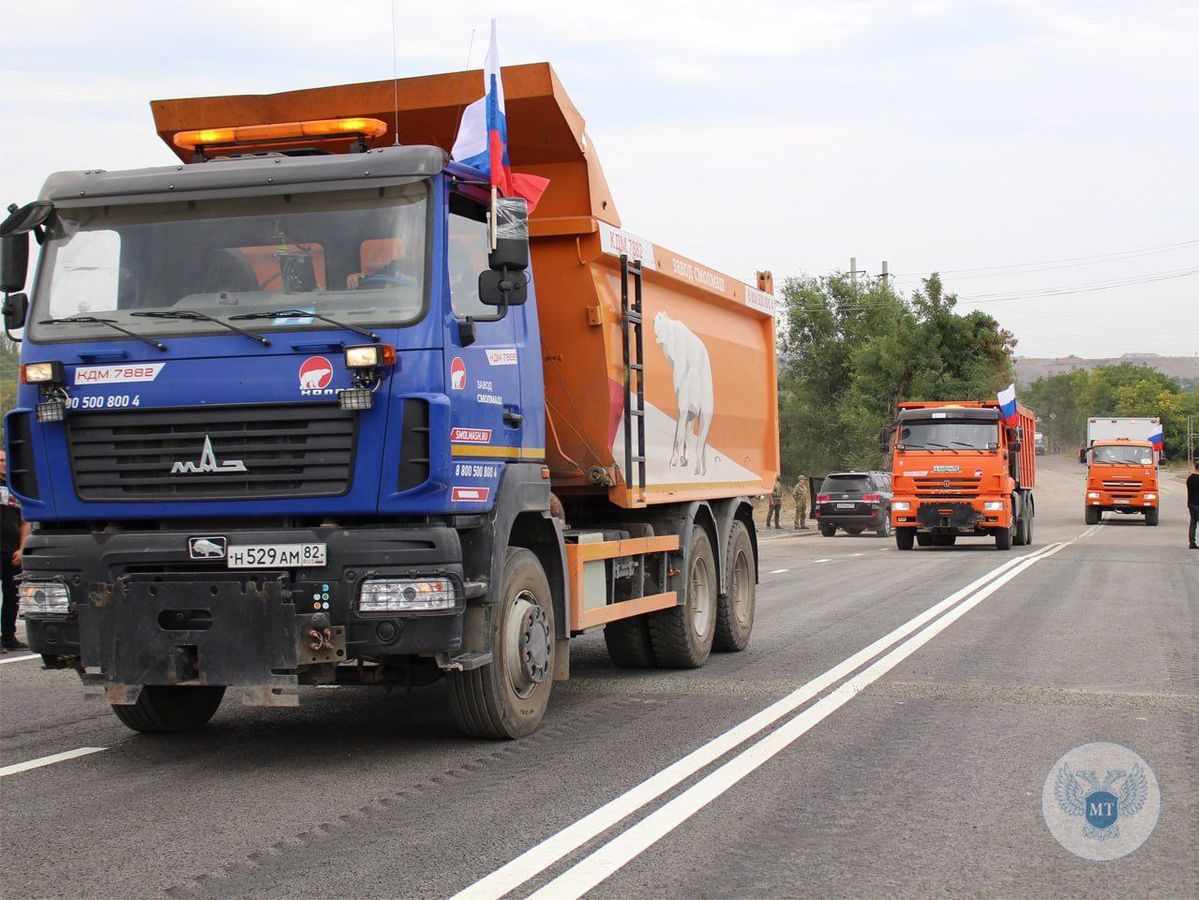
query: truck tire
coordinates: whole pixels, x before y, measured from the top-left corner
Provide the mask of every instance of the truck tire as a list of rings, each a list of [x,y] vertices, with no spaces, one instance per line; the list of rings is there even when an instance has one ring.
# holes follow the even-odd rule
[[[647,614],[607,623],[604,628],[604,639],[610,659],[615,666],[624,669],[640,669],[653,668],[656,664],[649,632]],[[657,582],[648,574],[644,580],[644,594],[658,593]]]
[[[742,522],[734,520],[729,534],[725,568],[728,590],[726,595],[718,597],[716,622],[713,649],[722,652],[738,652],[744,650],[749,642],[755,617],[756,589],[753,547],[748,531]]]
[[[836,533],[837,529],[835,525],[820,523],[819,529],[822,536],[827,537],[833,537]]]
[[[523,737],[536,730],[544,715],[553,685],[554,620],[553,603],[547,578],[537,557],[525,548],[509,548],[506,554],[500,598],[491,611],[489,629],[493,658],[491,663],[474,670],[447,673],[452,713],[459,729],[469,737],[508,739]]]
[[[193,686],[147,685],[142,688],[136,705],[112,705],[113,711],[121,722],[134,731],[151,734],[183,732],[197,730],[208,723],[221,704],[225,691],[224,686]]]
[[[664,668],[699,668],[706,662],[713,644],[717,614],[717,581],[713,550],[707,532],[696,524],[687,556],[684,605],[654,613],[648,618],[649,631],[657,664]]]
[[[1084,508],[1084,520],[1086,525],[1095,525],[1100,522],[1101,512],[1097,507],[1091,507],[1089,506]]]
[[[1145,510],[1145,522],[1147,526],[1157,526],[1159,522],[1159,508],[1153,508]]]
[[[1001,528],[994,530],[996,549],[1003,551],[1010,550],[1012,545],[1012,528]]]
[[[915,538],[917,546],[926,547],[932,545],[932,534],[927,532],[921,532],[917,531]]]
[[[1013,544],[1017,546],[1026,546],[1029,542],[1029,520],[1026,505],[1022,510],[1020,515],[1017,519],[1015,531],[1013,538]]]
[[[917,533],[915,528],[902,527],[894,529],[894,533],[896,544],[898,550],[909,550],[913,549]]]

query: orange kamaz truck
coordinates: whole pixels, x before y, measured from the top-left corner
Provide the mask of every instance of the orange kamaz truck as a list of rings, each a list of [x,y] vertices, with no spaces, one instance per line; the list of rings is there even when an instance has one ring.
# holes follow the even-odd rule
[[[1126,438],[1092,441],[1084,452],[1088,463],[1084,518],[1087,525],[1099,524],[1105,511],[1144,515],[1145,525],[1156,526],[1159,521],[1159,493],[1155,449],[1151,441]]]
[[[176,157],[170,165],[133,171],[82,170],[51,175],[39,199],[15,211],[2,226],[6,326],[25,329],[18,405],[6,418],[12,485],[32,523],[20,599],[31,646],[52,667],[71,667],[135,731],[180,731],[204,726],[227,694],[250,706],[297,706],[304,685],[423,685],[444,677],[454,718],[469,736],[513,738],[533,732],[544,715],[554,681],[568,678],[571,638],[602,628],[613,663],[623,667],[698,668],[714,650],[743,650],[753,627],[759,554],[750,498],[767,493],[779,474],[773,294],[767,272],[752,286],[627,231],[582,120],[548,63],[504,68],[510,162],[550,182],[532,215],[520,198],[498,196],[485,174],[448,157],[465,107],[484,93],[480,71],[257,95],[153,101],[154,128]],[[711,211],[706,197],[663,182],[662,201]],[[42,251],[31,298],[24,293],[31,231]]]
[[[959,402],[900,402],[896,423],[879,435],[883,450],[893,452],[893,478],[892,525],[899,550],[922,546],[952,546],[960,536],[992,537],[998,550],[1031,543],[1035,510],[1034,496],[1036,458],[1032,438],[1035,432],[1035,415],[1017,403],[1017,424],[1004,424],[996,401],[963,401]]]

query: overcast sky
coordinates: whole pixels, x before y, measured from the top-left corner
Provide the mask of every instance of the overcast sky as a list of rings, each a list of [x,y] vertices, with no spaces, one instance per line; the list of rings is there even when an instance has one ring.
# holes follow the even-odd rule
[[[851,256],[871,274],[887,259],[902,288],[916,287],[920,273],[941,270],[950,289],[984,307],[1019,337],[1019,354],[1103,356],[1132,352],[1199,354],[1199,2],[1013,0],[1009,2],[627,2],[419,3],[395,0],[400,77],[482,64],[489,16],[497,15],[502,63],[550,61],[588,124],[627,229],[742,279],[763,268],[781,276],[847,270]],[[392,76],[391,0],[207,0],[203,3],[45,0],[5,6],[0,107],[0,201],[28,202],[51,170],[162,165],[174,159],[154,133],[147,102],[152,98],[267,92]]]

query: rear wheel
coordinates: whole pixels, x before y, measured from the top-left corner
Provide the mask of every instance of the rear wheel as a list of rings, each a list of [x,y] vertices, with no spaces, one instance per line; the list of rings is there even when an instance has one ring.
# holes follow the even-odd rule
[[[836,526],[829,524],[820,523],[819,527],[820,533],[825,537],[833,537],[837,530]]]
[[[922,547],[926,547],[932,545],[932,537],[931,533],[918,531],[915,536],[916,543]]]
[[[649,631],[655,657],[659,666],[666,668],[698,668],[706,662],[714,640],[717,612],[717,583],[714,556],[708,535],[702,527],[695,525],[687,558],[684,605],[654,613],[648,619]]]
[[[743,523],[735,520],[730,531],[725,566],[728,590],[726,594],[718,598],[716,626],[713,647],[716,651],[735,652],[743,650],[748,644],[754,621],[756,598],[753,549],[748,531]]]
[[[1145,522],[1147,526],[1157,526],[1159,522],[1159,508],[1154,508],[1145,510]]]
[[[1100,522],[1101,512],[1099,508],[1087,506],[1084,511],[1084,520],[1086,525],[1095,525]]]
[[[1017,520],[1013,542],[1017,546],[1023,546],[1029,543],[1029,522],[1027,505],[1022,508],[1020,515]]]
[[[653,668],[656,664],[648,626],[648,615],[642,615],[608,623],[604,629],[604,637],[610,659],[618,668],[633,669]],[[645,575],[643,589],[646,595],[658,593],[657,581],[651,575]]]
[[[903,527],[894,529],[894,533],[897,549],[902,550],[909,550],[913,549],[916,536],[916,529]]]
[[[532,733],[539,725],[546,709],[553,683],[554,615],[548,582],[538,558],[528,549],[510,548],[506,556],[500,601],[490,610],[489,635],[494,660],[489,664],[471,671],[448,673],[451,709],[458,727],[468,736],[483,738],[517,738]]]
[[[112,705],[112,709],[121,722],[131,729],[143,733],[170,733],[196,730],[207,724],[221,704],[225,691],[224,686],[174,686],[148,685],[143,687],[137,702],[132,705]]]

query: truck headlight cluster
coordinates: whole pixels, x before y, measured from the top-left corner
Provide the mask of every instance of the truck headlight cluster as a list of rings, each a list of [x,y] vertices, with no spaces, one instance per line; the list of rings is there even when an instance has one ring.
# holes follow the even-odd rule
[[[911,507],[910,503],[907,501],[894,501],[891,508],[895,511],[910,511]]]
[[[409,579],[405,578],[380,578],[364,581],[361,587],[358,602],[358,611],[367,613],[424,611],[453,609],[456,603],[453,584],[448,578]]]
[[[1004,507],[1003,501],[985,501],[983,507],[985,511],[1001,511]]]
[[[67,615],[70,611],[70,594],[65,584],[57,581],[27,581],[20,582],[18,589],[19,606],[22,617],[55,616]]]
[[[1144,494],[1144,499],[1147,501],[1151,501],[1156,499],[1156,493],[1149,492]]]
[[[21,367],[21,378],[24,383],[31,384],[63,384],[65,380],[64,366],[62,361],[52,361],[28,363]]]
[[[1087,499],[1100,499],[1100,493],[1095,491],[1087,491]]]

